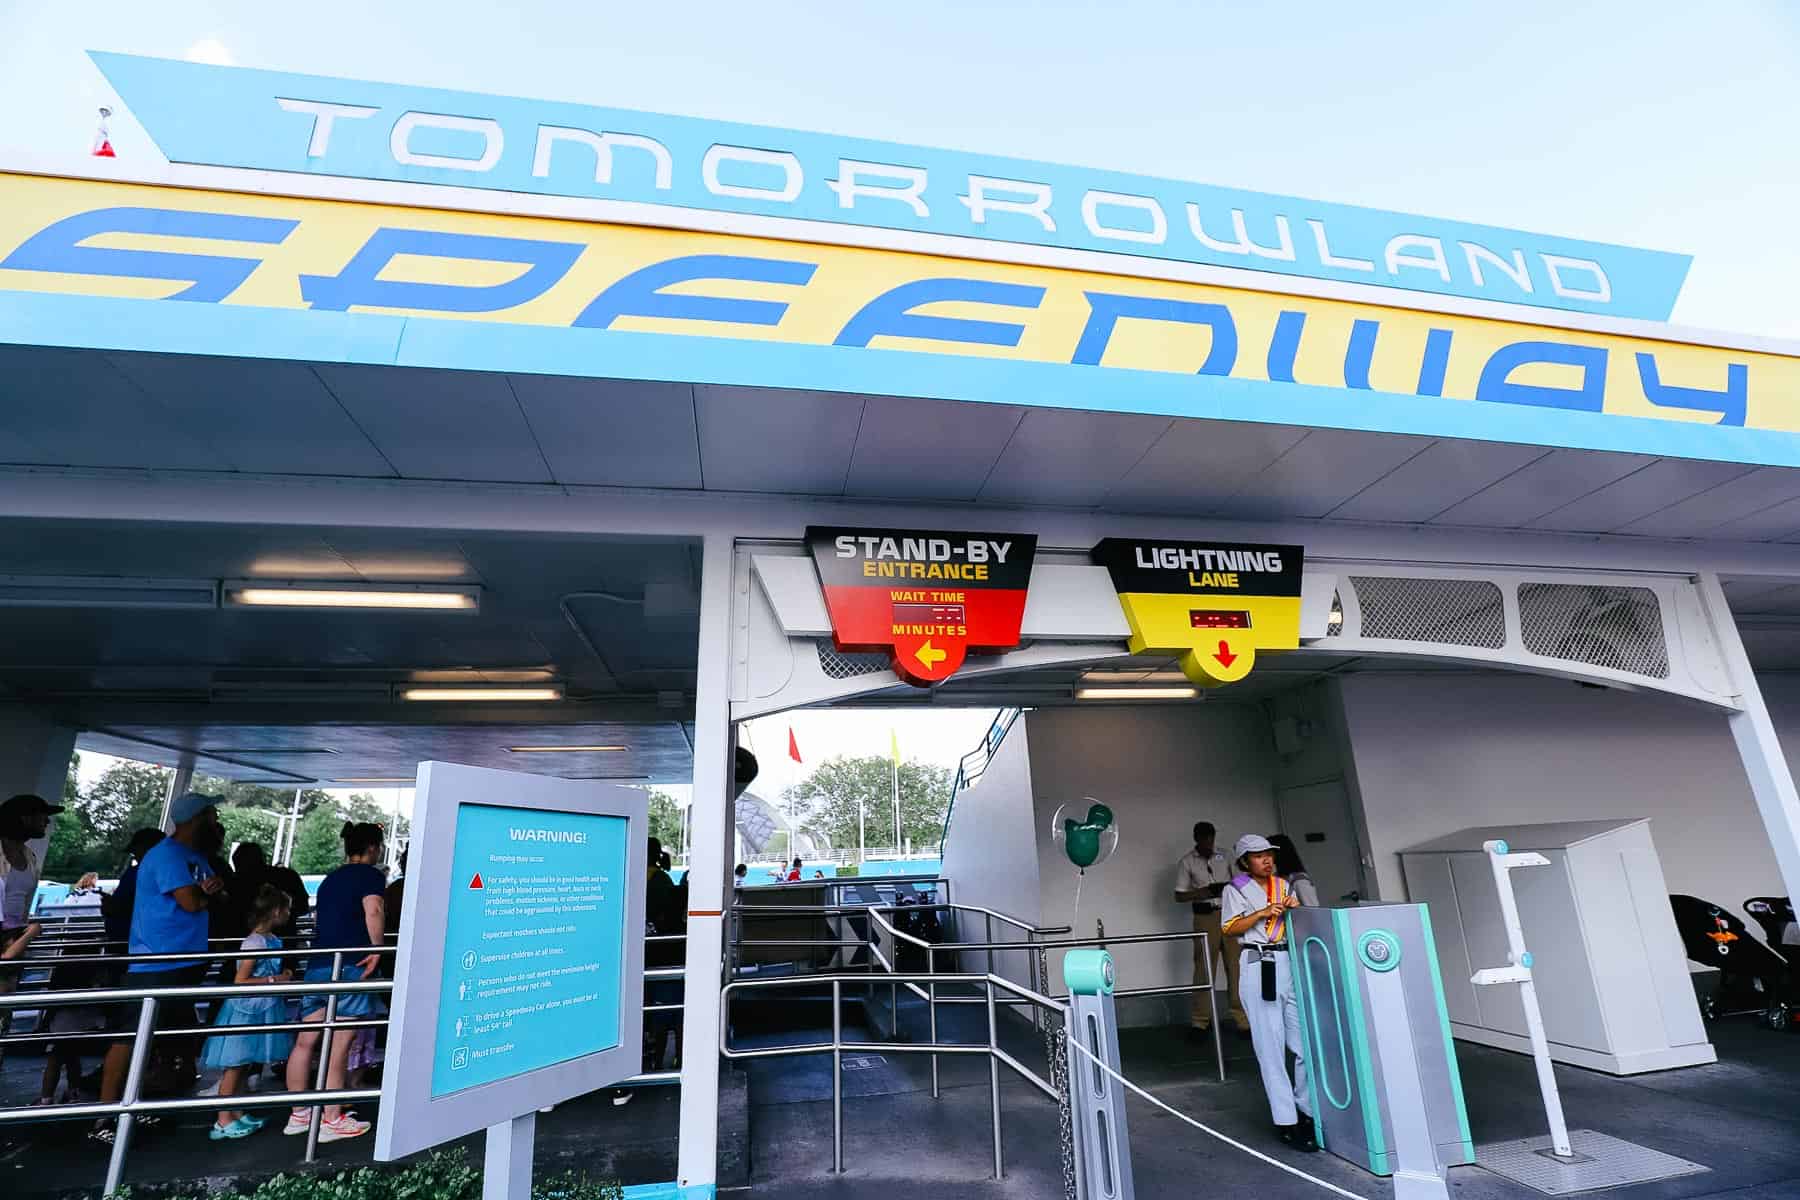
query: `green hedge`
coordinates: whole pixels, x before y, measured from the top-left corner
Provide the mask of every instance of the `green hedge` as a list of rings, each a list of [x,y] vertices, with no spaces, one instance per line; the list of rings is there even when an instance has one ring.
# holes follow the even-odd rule
[[[366,1166],[331,1176],[319,1174],[281,1174],[265,1181],[248,1192],[219,1192],[181,1200],[481,1200],[482,1176],[461,1150],[435,1152],[402,1170],[384,1170]],[[617,1181],[607,1179],[595,1180],[584,1173],[567,1171],[533,1180],[533,1200],[622,1200],[623,1190]],[[120,1200],[130,1200],[128,1190],[114,1194]]]

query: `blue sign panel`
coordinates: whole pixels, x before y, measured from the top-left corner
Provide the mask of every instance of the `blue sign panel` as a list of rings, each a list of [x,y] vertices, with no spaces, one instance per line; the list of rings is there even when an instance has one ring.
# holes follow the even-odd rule
[[[457,817],[431,1087],[434,1098],[612,1048],[620,1042],[620,999],[625,933],[628,818],[482,805],[462,805]]]
[[[1641,319],[1667,320],[1690,263],[1688,256],[1279,195],[1031,161],[633,111],[94,52],[93,59],[164,154],[175,162],[634,202],[1148,257]]]

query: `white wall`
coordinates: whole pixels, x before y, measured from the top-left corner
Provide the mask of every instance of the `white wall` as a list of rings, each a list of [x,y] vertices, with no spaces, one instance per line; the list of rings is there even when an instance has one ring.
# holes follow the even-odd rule
[[[1026,719],[1016,721],[989,765],[974,785],[955,797],[944,842],[942,874],[950,880],[952,902],[988,908],[1040,925],[1039,854],[1031,830],[1034,820]],[[1030,983],[1027,954],[1002,952],[992,957],[995,972],[1026,986]],[[986,928],[977,920],[968,920],[959,929],[959,941],[984,941]],[[966,970],[986,970],[985,962],[973,955],[959,966]],[[995,926],[995,941],[1016,940],[1003,926]],[[957,969],[957,964],[939,961],[940,970]]]
[[[1382,899],[1406,898],[1397,850],[1464,828],[1498,824],[1647,816],[1670,891],[1696,895],[1736,910],[1748,896],[1785,891],[1724,717],[1679,701],[1524,675],[1361,674],[1341,678],[1353,767]],[[1764,686],[1792,766],[1800,745],[1800,688],[1781,682]]]
[[[1028,713],[1038,852],[1042,856],[1043,924],[1075,924],[1080,935],[1093,936],[1097,917],[1111,934],[1191,930],[1191,908],[1173,901],[1177,861],[1192,847],[1191,826],[1200,819],[1214,822],[1222,849],[1244,832],[1267,833],[1277,829],[1273,787],[1275,761],[1264,714],[1255,706],[1208,701],[1181,705],[1044,709]],[[1051,819],[1058,807],[1091,796],[1109,805],[1117,815],[1121,835],[1117,854],[1087,873],[1078,914],[1073,911],[1077,873],[1051,839]],[[1192,980],[1192,954],[1189,942],[1113,947],[1122,988],[1184,984]],[[1186,996],[1167,1003],[1121,1005],[1122,1024],[1149,1023],[1186,1010]],[[1052,954],[1052,983],[1060,991],[1060,955]]]

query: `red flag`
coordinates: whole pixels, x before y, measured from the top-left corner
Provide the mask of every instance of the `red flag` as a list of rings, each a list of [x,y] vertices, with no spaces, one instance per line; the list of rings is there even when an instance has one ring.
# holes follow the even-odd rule
[[[790,725],[789,736],[789,743],[788,752],[791,759],[798,764],[803,762],[792,727]]]
[[[99,109],[100,119],[95,138],[91,150],[91,156],[104,157],[117,157],[111,144],[107,121],[112,112],[109,108],[103,107]]]

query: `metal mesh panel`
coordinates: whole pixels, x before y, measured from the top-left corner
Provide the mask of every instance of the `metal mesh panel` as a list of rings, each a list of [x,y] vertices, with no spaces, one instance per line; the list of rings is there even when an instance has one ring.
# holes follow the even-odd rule
[[[821,668],[828,677],[834,679],[845,679],[888,671],[892,665],[888,654],[846,654],[837,652],[829,642],[817,642],[815,646]]]
[[[1669,662],[1658,601],[1653,590],[1637,587],[1530,583],[1519,586],[1521,632],[1525,647],[1535,654],[1658,678],[1668,678]]]
[[[1500,649],[1506,643],[1502,592],[1498,586],[1488,581],[1351,576],[1350,580],[1361,609],[1361,637]]]

